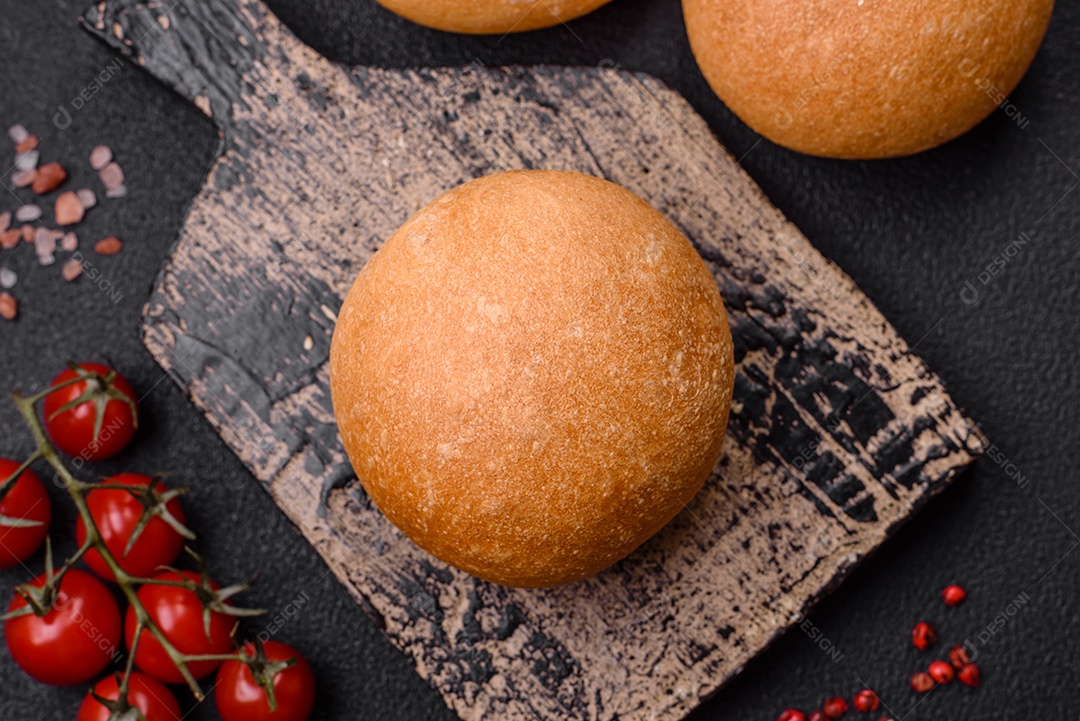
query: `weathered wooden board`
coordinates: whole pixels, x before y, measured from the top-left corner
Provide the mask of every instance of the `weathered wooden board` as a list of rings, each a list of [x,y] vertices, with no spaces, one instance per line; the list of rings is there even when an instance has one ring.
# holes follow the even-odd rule
[[[683,99],[651,77],[612,71],[546,67],[396,71],[339,67],[302,45],[258,2],[219,0],[174,4],[108,0],[88,10],[86,27],[198,105],[221,128],[223,146],[145,310],[145,343],[316,548],[366,611],[464,719],[676,719],[714,692],[979,453],[985,444],[932,374],[853,284],[772,207]],[[553,590],[513,590],[479,582],[426,556],[383,518],[354,479],[336,432],[327,385],[327,358],[336,309],[359,268],[402,221],[436,195],[474,176],[522,167],[573,169],[604,176],[640,194],[687,233],[711,268],[728,304],[739,369],[725,455],[693,505],[631,557],[592,580]]]

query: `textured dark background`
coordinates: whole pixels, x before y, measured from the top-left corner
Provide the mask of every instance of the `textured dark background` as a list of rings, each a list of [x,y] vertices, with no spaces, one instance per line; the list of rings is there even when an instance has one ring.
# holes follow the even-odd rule
[[[305,41],[333,60],[385,67],[544,63],[616,66],[655,74],[685,95],[780,209],[853,278],[937,371],[995,445],[992,453],[897,535],[798,628],[790,632],[694,716],[703,719],[772,719],[787,705],[811,709],[827,695],[873,686],[898,719],[1073,718],[1080,707],[1078,593],[1080,497],[1074,489],[1080,452],[1079,328],[1080,192],[1068,193],[1080,179],[1080,83],[1080,1],[1058,5],[1044,46],[1012,99],[1030,123],[1023,129],[999,112],[958,141],[912,158],[883,162],[837,162],[804,157],[761,141],[712,95],[692,62],[676,0],[620,0],[566,27],[500,39],[453,36],[413,26],[364,0],[270,0],[269,5]],[[126,240],[124,253],[97,265],[122,296],[116,303],[84,277],[71,285],[59,279],[59,267],[39,268],[29,247],[0,252],[0,263],[19,272],[20,319],[0,324],[0,387],[37,391],[68,359],[107,355],[141,392],[144,422],[135,445],[101,470],[167,471],[175,483],[192,487],[184,508],[217,578],[229,582],[260,574],[247,603],[277,610],[300,607],[277,634],[306,653],[320,678],[319,719],[449,719],[452,714],[379,634],[236,459],[157,367],[140,344],[139,310],[212,160],[217,138],[209,122],[146,75],[114,57],[75,25],[86,0],[0,0],[0,128],[19,121],[42,137],[43,162],[58,159],[74,173],[73,187],[96,183],[84,160],[94,143],[111,144],[128,176],[129,197],[94,210],[77,230],[85,246],[107,233]],[[922,618],[936,622],[945,642],[970,639],[978,645],[985,681],[978,691],[952,684],[920,700],[906,688],[907,677],[929,661],[907,642],[911,625]],[[0,718],[73,719],[83,689],[53,689],[32,682],[0,653]],[[17,457],[32,447],[12,406],[0,402],[0,454]],[[953,580],[966,584],[972,595],[964,607],[946,612],[936,594]],[[54,488],[57,539],[69,549],[73,512]],[[77,111],[73,102],[104,70],[107,79]],[[1010,257],[985,286],[977,277],[1002,253]],[[71,126],[60,130],[52,122],[60,104],[72,112]],[[967,305],[959,293],[969,280],[981,291],[977,302]],[[212,703],[194,706],[189,719],[215,719]],[[0,573],[4,589],[30,575],[21,569]],[[15,209],[16,198],[0,190],[0,211]]]

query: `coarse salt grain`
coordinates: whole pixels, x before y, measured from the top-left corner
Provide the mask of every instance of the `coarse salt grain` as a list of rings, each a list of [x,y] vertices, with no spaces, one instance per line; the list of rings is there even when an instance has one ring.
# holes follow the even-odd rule
[[[73,258],[65,262],[62,268],[61,274],[64,279],[69,282],[73,281],[81,275],[83,271],[83,266],[82,262]]]
[[[66,232],[63,236],[60,242],[61,249],[67,252],[73,252],[78,249],[78,236],[73,232]]]
[[[32,204],[26,204],[16,210],[14,217],[17,221],[25,223],[36,221],[42,217],[42,211],[39,206]]]
[[[84,188],[76,191],[76,195],[85,209],[89,209],[93,207],[97,204],[97,197],[93,190]]]
[[[109,198],[119,198],[127,196],[127,188],[125,184],[122,184],[115,187],[107,189],[105,195]]]
[[[15,149],[17,153],[23,153],[28,152],[37,148],[39,143],[38,137],[34,135],[28,135],[27,137],[17,143],[16,144]]]
[[[123,244],[117,237],[109,236],[97,242],[94,247],[95,252],[101,255],[115,255],[121,251]]]
[[[21,124],[16,124],[9,127],[7,131],[10,139],[16,144],[25,141],[30,135],[29,131]]]
[[[15,271],[3,266],[0,270],[0,288],[9,289],[16,285],[18,277]]]
[[[36,168],[39,158],[39,152],[36,150],[30,150],[30,151],[18,153],[15,158],[15,168],[21,170]]]
[[[11,213],[6,211],[0,214],[0,233],[6,232],[10,228],[11,218],[12,218]]]
[[[0,233],[0,246],[4,249],[14,249],[21,241],[21,230],[16,228]]]
[[[58,232],[42,226],[37,228],[35,232],[34,239],[35,250],[40,261],[43,258],[50,257],[55,253],[58,236]]]
[[[33,191],[38,194],[44,194],[56,189],[60,185],[67,179],[67,172],[59,163],[53,162],[41,166],[37,169],[36,176],[32,184]]]
[[[103,185],[108,189],[116,188],[123,185],[125,179],[123,171],[116,162],[111,162],[99,171],[99,177]]]
[[[85,209],[78,197],[74,192],[69,191],[61,194],[57,199],[55,205],[55,217],[57,224],[64,226],[72,225],[81,222],[84,216]]]
[[[112,161],[113,155],[111,150],[108,146],[102,145],[98,145],[93,148],[89,157],[89,161],[92,169],[99,171],[106,167]]]
[[[17,300],[9,293],[4,292],[0,294],[0,317],[9,320],[13,320],[17,316],[18,306]]]
[[[32,185],[36,179],[37,175],[37,170],[33,168],[18,170],[12,174],[11,179],[12,185],[17,188],[23,188]]]

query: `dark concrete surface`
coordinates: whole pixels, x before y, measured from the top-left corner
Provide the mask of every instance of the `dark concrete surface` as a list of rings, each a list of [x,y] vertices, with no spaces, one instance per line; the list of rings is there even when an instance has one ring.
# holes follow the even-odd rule
[[[865,684],[877,689],[897,719],[1066,719],[1080,712],[1078,590],[1080,497],[1075,488],[1080,450],[1080,328],[1080,190],[1070,193],[1080,173],[1080,2],[1059,3],[1044,46],[1012,100],[1029,122],[1022,128],[999,112],[957,142],[911,158],[881,162],[842,162],[808,158],[761,141],[713,96],[692,62],[675,0],[620,0],[565,27],[500,39],[451,36],[411,25],[365,0],[272,0],[268,3],[301,38],[335,61],[384,67],[544,63],[618,66],[656,75],[684,94],[772,199],[824,253],[849,273],[944,380],[995,445],[988,455],[851,577],[838,591],[695,715],[701,719],[772,719],[787,705],[811,709],[828,694],[850,695]],[[451,719],[439,699],[384,640],[253,479],[153,362],[139,342],[140,308],[212,160],[216,140],[210,123],[149,77],[114,57],[75,25],[86,0],[0,0],[0,128],[19,121],[41,136],[43,161],[57,159],[75,171],[74,188],[94,181],[83,159],[95,143],[111,144],[127,174],[130,196],[95,209],[78,229],[84,245],[108,233],[127,241],[122,255],[97,262],[110,291],[102,292],[87,277],[66,285],[57,267],[39,268],[29,248],[0,252],[0,263],[19,272],[20,319],[0,324],[0,389],[37,390],[70,358],[109,357],[143,394],[144,423],[132,447],[100,470],[166,471],[175,483],[192,487],[184,507],[215,575],[227,583],[260,574],[246,602],[276,611],[293,608],[276,633],[305,652],[320,678],[319,719]],[[909,646],[909,628],[920,618],[937,622],[945,642],[969,639],[977,645],[985,682],[977,691],[953,684],[920,699],[907,689],[907,677],[931,660]],[[55,689],[33,683],[0,652],[0,719],[72,719],[84,689]],[[0,402],[0,454],[16,457],[30,451],[30,440],[12,406]],[[58,545],[70,551],[74,511],[53,488]],[[955,580],[970,588],[969,602],[948,612],[936,598],[941,587]],[[188,720],[217,719],[211,702],[192,707]],[[27,569],[0,572],[3,589],[29,577]],[[60,129],[52,121],[61,104],[71,113],[71,124]],[[0,191],[0,211],[15,209],[17,199]],[[980,291],[975,301],[962,293],[968,281]]]

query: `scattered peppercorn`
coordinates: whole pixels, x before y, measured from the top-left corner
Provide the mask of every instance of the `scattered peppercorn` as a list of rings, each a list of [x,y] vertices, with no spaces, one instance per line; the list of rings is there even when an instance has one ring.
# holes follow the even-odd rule
[[[777,720],[778,721],[806,721],[806,715],[801,711],[794,709],[787,709],[781,713]]]
[[[864,712],[870,712],[878,709],[880,705],[880,700],[872,690],[866,689],[857,692],[853,699],[853,706],[857,711]]]
[[[947,662],[938,660],[931,663],[928,670],[929,674],[937,683],[946,684],[954,680],[955,676],[955,669]]]
[[[970,663],[960,669],[957,675],[961,682],[970,687],[976,687],[980,684],[981,678],[981,674],[979,666],[973,663]]]
[[[823,703],[823,711],[826,716],[831,719],[838,719],[845,715],[849,709],[847,702],[842,697],[833,697],[826,699]]]
[[[929,623],[923,622],[918,622],[912,630],[912,642],[920,651],[924,651],[937,643],[938,637],[936,631]]]
[[[950,649],[948,654],[950,662],[954,668],[958,670],[969,664],[971,660],[968,652],[965,646],[955,646]]]
[[[942,598],[945,604],[951,607],[957,606],[965,600],[967,596],[967,591],[960,586],[954,584],[946,587],[942,592]]]
[[[934,687],[935,683],[932,677],[927,672],[918,672],[911,677],[910,684],[912,689],[919,693],[926,693]]]
[[[828,717],[826,715],[823,711],[819,709],[812,712],[810,716],[808,721],[828,721]]]

